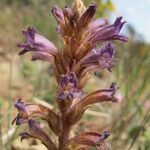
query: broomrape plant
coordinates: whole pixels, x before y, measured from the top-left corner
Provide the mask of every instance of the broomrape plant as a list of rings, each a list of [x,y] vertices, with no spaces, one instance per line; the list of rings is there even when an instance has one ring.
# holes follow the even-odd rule
[[[81,133],[70,138],[70,134],[71,128],[80,120],[88,106],[92,104],[109,101],[114,102],[118,101],[117,97],[115,93],[117,89],[115,83],[112,83],[108,89],[104,89],[98,90],[87,95],[83,95],[83,89],[87,81],[95,70],[100,69],[108,69],[110,72],[115,63],[115,45],[109,41],[117,40],[125,42],[127,41],[127,37],[119,33],[126,21],[122,22],[122,17],[117,18],[113,24],[109,26],[108,20],[100,18],[95,20],[94,17],[97,7],[97,3],[91,3],[86,9],[81,0],[76,0],[71,7],[66,7],[62,9],[57,6],[54,6],[51,11],[58,24],[57,28],[57,32],[61,38],[63,46],[60,50],[50,41],[37,33],[35,27],[29,27],[27,30],[22,32],[25,37],[27,42],[18,44],[18,48],[22,48],[18,55],[22,55],[28,52],[33,52],[32,60],[38,60],[47,61],[53,64],[58,87],[56,99],[60,113],[57,114],[48,108],[39,104],[32,103],[30,104],[25,104],[20,98],[15,104],[15,106],[18,110],[18,114],[15,118],[12,123],[16,122],[16,125],[21,125],[27,123],[29,127],[29,132],[20,133],[21,140],[28,138],[34,138],[38,139],[50,150],[62,150],[77,149],[84,150],[88,149],[92,146],[98,149],[108,149],[108,145],[105,139],[110,135],[108,131],[104,131],[103,133],[89,132]],[[39,125],[35,120],[37,116],[47,121],[49,127],[58,137],[58,142],[54,143],[43,129]],[[105,44],[101,47],[99,47],[100,44]]]

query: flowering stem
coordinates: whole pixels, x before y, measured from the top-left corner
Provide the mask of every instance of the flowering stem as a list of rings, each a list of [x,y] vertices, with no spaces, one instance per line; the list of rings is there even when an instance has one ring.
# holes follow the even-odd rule
[[[110,42],[101,48],[95,47],[103,42],[107,42],[113,40],[127,41],[127,37],[121,34],[120,31],[126,21],[122,21],[122,17],[117,18],[113,25],[109,25],[107,20],[99,18],[93,21],[97,6],[97,4],[91,3],[86,9],[82,1],[83,0],[76,0],[71,7],[66,7],[62,9],[57,6],[53,6],[52,12],[58,24],[57,29],[58,34],[60,35],[63,42],[63,50],[58,48],[50,41],[48,39],[37,33],[35,27],[29,27],[27,30],[22,32],[26,39],[26,42],[18,44],[18,48],[22,48],[18,55],[22,55],[28,52],[33,52],[32,60],[37,60],[48,61],[54,65],[55,74],[58,84],[58,90],[56,96],[56,98],[61,116],[44,106],[35,104],[25,104],[19,98],[15,105],[18,110],[18,115],[14,119],[12,123],[16,122],[16,125],[20,125],[27,122],[29,126],[29,132],[24,132],[20,134],[22,140],[28,138],[36,138],[40,140],[47,146],[48,150],[71,150],[72,148],[76,148],[80,145],[93,146],[98,149],[104,144],[104,148],[108,146],[103,141],[110,135],[106,130],[102,134],[94,132],[88,132],[73,136],[71,143],[69,135],[72,127],[80,120],[86,109],[89,105],[100,102],[109,101],[116,102],[117,100],[114,96],[116,89],[114,82],[109,89],[98,90],[86,96],[83,94],[82,90],[90,76],[92,71],[99,69],[106,69],[111,70],[115,63],[115,46]],[[49,126],[58,137],[58,145],[55,145],[47,134],[34,119],[36,117],[40,117],[48,122]],[[79,149],[85,149],[84,147]]]

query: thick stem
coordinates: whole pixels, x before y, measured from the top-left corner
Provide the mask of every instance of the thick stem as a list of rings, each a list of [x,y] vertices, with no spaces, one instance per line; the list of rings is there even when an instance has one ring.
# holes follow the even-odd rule
[[[59,150],[69,150],[68,144],[70,129],[71,129],[70,125],[67,124],[65,119],[64,121],[63,119],[63,131],[60,137],[59,138]]]

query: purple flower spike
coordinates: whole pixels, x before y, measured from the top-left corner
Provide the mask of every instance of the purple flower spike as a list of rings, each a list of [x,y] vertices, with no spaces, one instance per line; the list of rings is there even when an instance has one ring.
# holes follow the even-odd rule
[[[114,66],[116,62],[115,55],[116,48],[110,41],[117,40],[125,42],[129,39],[120,32],[126,22],[122,21],[122,17],[117,17],[113,24],[109,24],[108,20],[104,18],[95,19],[95,16],[98,5],[94,1],[86,8],[83,3],[83,0],[74,0],[73,6],[63,8],[56,6],[53,7],[51,11],[58,25],[57,26],[56,30],[60,37],[62,44],[60,49],[57,49],[53,43],[41,35],[37,34],[35,27],[30,27],[25,31],[22,32],[26,40],[26,42],[18,44],[18,48],[22,48],[18,55],[22,55],[28,52],[32,53],[32,61],[38,60],[47,61],[53,64],[54,74],[57,84],[57,89],[55,93],[55,99],[58,105],[58,109],[51,110],[47,104],[31,103],[24,104],[20,98],[15,104],[18,112],[11,124],[19,125],[27,123],[29,127],[29,131],[20,134],[22,140],[28,138],[35,138],[41,141],[46,146],[48,150],[54,150],[87,149],[91,148],[100,149],[111,149],[105,139],[110,135],[108,131],[105,131],[101,133],[95,132],[87,132],[79,134],[73,137],[69,136],[72,128],[82,117],[87,108],[96,103],[109,102],[122,102],[123,96],[115,95],[117,88],[115,83],[113,83],[107,88],[97,90],[87,94],[84,90],[85,85],[94,71],[106,69],[110,71]],[[38,119],[39,117],[47,123],[46,127],[52,130],[56,134],[57,138],[53,141],[34,119]],[[103,47],[103,42],[105,42]]]
[[[19,47],[23,49],[19,52],[19,55],[23,55],[25,53],[29,51],[34,51],[32,52],[38,53],[37,56],[38,54],[39,56],[39,52],[41,53],[45,53],[45,56],[47,53],[47,55],[46,59],[43,60],[48,60],[47,59],[48,55],[55,55],[53,54],[57,53],[57,49],[53,43],[44,37],[36,33],[36,29],[34,27],[30,27],[26,30],[28,31],[23,31],[24,36],[26,37],[27,43],[22,43],[18,44],[18,48]],[[43,59],[43,58],[41,59],[41,55],[40,58],[42,61]],[[38,57],[36,58],[39,59]]]

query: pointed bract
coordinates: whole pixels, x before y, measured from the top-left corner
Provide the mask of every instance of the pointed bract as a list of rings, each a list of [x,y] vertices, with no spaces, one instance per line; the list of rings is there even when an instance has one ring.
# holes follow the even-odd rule
[[[89,24],[93,18],[95,14],[97,6],[97,4],[93,3],[86,9],[86,10],[80,18],[77,24],[78,31],[82,30],[84,28],[88,26],[86,25],[90,25]]]

